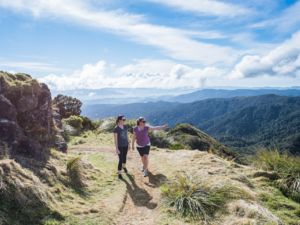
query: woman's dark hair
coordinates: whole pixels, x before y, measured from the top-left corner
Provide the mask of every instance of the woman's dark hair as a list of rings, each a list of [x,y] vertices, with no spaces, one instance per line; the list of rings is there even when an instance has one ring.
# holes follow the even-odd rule
[[[136,122],[137,124],[138,127],[140,123],[141,122],[146,122],[144,118],[145,117],[139,117]]]
[[[118,124],[120,120],[122,120],[124,116],[125,115],[119,115],[116,120],[116,124]]]

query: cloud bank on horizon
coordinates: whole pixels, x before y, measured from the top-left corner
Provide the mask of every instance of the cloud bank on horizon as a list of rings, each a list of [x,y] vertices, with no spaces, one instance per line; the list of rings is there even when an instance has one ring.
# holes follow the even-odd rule
[[[128,1],[114,0],[85,1],[81,0],[54,0],[50,1],[38,0],[0,0],[0,24],[2,28],[0,32],[2,39],[0,46],[3,50],[0,56],[1,69],[11,71],[31,73],[54,89],[63,90],[82,88],[129,87],[194,88],[217,85],[250,86],[279,86],[300,85],[300,5],[300,1],[247,0],[243,1],[192,0],[188,1],[172,0],[159,1],[155,0]]]

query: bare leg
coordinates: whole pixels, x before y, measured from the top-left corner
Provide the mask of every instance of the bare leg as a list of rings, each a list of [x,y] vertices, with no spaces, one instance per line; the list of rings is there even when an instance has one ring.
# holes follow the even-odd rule
[[[143,160],[144,169],[147,170],[148,170],[148,166],[149,162],[148,159],[148,155],[144,155],[143,158],[144,162]]]
[[[145,157],[141,156],[141,160],[143,165],[143,170],[145,167],[144,162],[144,158]]]

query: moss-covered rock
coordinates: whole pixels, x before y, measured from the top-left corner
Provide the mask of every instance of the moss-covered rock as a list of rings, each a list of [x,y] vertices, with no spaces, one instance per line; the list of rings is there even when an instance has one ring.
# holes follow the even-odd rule
[[[29,75],[25,74],[12,74],[0,71],[0,141],[7,143],[9,150],[9,154],[12,158],[18,155],[41,159],[47,159],[49,152],[49,147],[55,145],[55,137],[57,134],[57,130],[53,122],[51,95],[49,88],[45,84],[40,83]]]

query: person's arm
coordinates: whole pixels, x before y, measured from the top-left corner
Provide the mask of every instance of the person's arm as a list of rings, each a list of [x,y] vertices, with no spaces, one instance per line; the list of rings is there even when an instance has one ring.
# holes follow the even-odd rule
[[[117,135],[119,134],[115,133],[114,134],[114,140],[116,152],[116,154],[120,154],[120,152],[118,148],[118,139]]]
[[[128,145],[128,149],[129,151],[131,147],[130,142],[131,144],[128,133],[127,131],[127,135]]]
[[[132,149],[133,151],[135,147],[135,143],[136,137],[135,133],[133,133],[132,140]]]
[[[163,130],[164,129],[168,128],[168,126],[169,125],[165,124],[161,126],[149,126],[149,131]]]

